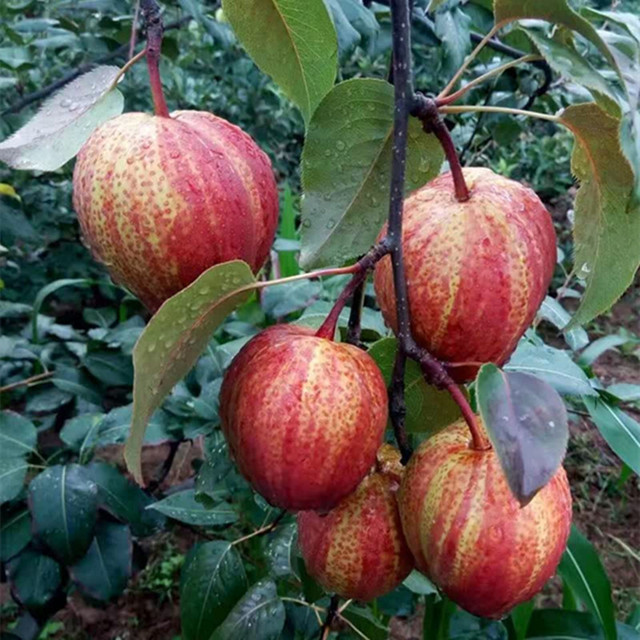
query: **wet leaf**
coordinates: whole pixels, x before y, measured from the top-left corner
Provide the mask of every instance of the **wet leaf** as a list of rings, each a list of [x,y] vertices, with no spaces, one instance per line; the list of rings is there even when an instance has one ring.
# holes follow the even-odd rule
[[[55,560],[32,549],[28,549],[11,561],[8,566],[9,577],[13,588],[13,592],[17,595],[19,601],[26,609],[36,612],[44,608],[57,593],[61,585],[61,573],[60,566]]]
[[[146,508],[155,501],[138,486],[125,478],[117,468],[103,462],[93,462],[86,469],[88,475],[98,488],[98,495],[100,506],[105,507],[110,513],[129,524],[134,535],[143,537],[150,535],[163,527],[165,520],[164,515]]]
[[[98,505],[98,491],[96,485],[89,477],[85,469],[77,464],[71,464],[64,466],[58,465],[50,467],[38,475],[29,485],[29,502],[33,523],[34,534],[44,542],[60,560],[67,564],[71,564],[86,552],[92,540]]]
[[[86,554],[70,568],[71,576],[83,594],[100,601],[108,601],[120,595],[124,590],[131,575],[132,569],[132,542],[129,527],[125,525],[101,520],[97,525],[94,538]]]
[[[196,500],[195,490],[188,490],[170,495],[162,500],[149,505],[147,509],[155,510],[173,519],[193,525],[204,526],[219,526],[237,521],[238,515],[230,504],[223,502],[215,506],[211,507],[204,503]]]
[[[30,121],[6,140],[0,143],[0,160],[16,169],[50,171],[58,169],[77,153],[96,127],[108,119],[121,113],[124,106],[124,99],[121,93],[112,86],[121,69],[114,66],[100,66],[74,80],[44,102],[41,108]]]
[[[223,10],[237,37],[261,70],[270,75],[283,91],[300,109],[307,123],[322,98],[331,88],[336,77],[338,48],[335,29],[324,0],[305,0],[304,7],[295,0],[223,0]]]
[[[187,556],[181,575],[180,589],[182,632],[185,640],[210,640],[212,633],[223,621],[245,592],[247,585],[247,579],[242,561],[236,549],[229,543],[221,541],[214,541],[194,546]]]
[[[481,416],[506,476],[511,491],[522,505],[527,504],[544,485],[553,477],[565,455],[568,438],[567,414],[563,401],[552,387],[537,377],[517,372],[504,372],[494,365],[489,364],[482,367],[477,378],[477,398]]]
[[[285,611],[283,603],[278,596],[275,583],[270,580],[261,580],[251,587],[234,607],[224,621],[211,637],[211,640],[275,640],[279,638],[283,628],[285,619]]]
[[[393,111],[393,88],[388,82],[375,79],[352,79],[336,85],[320,104],[309,125],[302,156],[302,181],[305,195],[302,204],[301,248],[300,263],[303,268],[342,264],[365,253],[374,242],[388,214],[391,162]],[[434,136],[425,134],[416,118],[409,123],[407,158],[407,192],[416,189],[438,174],[443,158],[442,150]]]
[[[596,618],[604,631],[606,640],[616,640],[617,636],[614,612],[611,596],[611,585],[596,550],[586,538],[580,533],[576,527],[572,526],[567,548],[561,560],[558,571],[575,595]]]
[[[231,261],[213,267],[206,271],[193,283],[165,302],[151,320],[136,344],[133,355],[134,369],[134,401],[131,431],[125,447],[125,462],[139,484],[143,482],[140,460],[140,454],[146,428],[150,417],[173,387],[193,366],[208,343],[213,333],[231,311],[248,299],[256,281],[248,265],[241,261]]]

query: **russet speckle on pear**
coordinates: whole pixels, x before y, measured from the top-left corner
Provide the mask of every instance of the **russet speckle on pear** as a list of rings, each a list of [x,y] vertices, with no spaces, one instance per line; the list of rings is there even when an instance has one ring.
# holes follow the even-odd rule
[[[365,477],[354,492],[349,495],[327,514],[321,514],[311,511],[300,512],[297,517],[299,546],[308,572],[328,591],[345,598],[368,601],[385,594],[399,586],[413,568],[413,561],[402,532],[396,497],[396,493],[403,471],[400,461],[400,454],[389,445],[383,445],[379,452],[375,471]]]
[[[450,364],[473,363],[449,368],[451,375],[458,383],[473,379],[479,367],[476,363],[492,362],[499,365],[505,362],[532,321],[547,292],[556,263],[556,239],[551,217],[539,198],[531,189],[483,168],[464,168],[464,175],[472,196],[465,202],[456,201],[451,173],[443,174],[414,192],[405,200],[403,214],[403,244],[412,332],[417,343],[439,359]],[[375,290],[385,321],[396,330],[396,306],[390,257],[386,257],[376,265],[374,276]]]
[[[504,616],[516,605],[533,597],[554,573],[565,548],[571,525],[571,496],[565,471],[561,466],[547,485],[541,489],[525,507],[521,507],[509,488],[495,450],[475,450],[470,447],[470,433],[464,420],[459,420],[421,444],[408,463],[398,494],[398,501],[403,530],[417,567],[461,607],[478,616],[496,618]]]
[[[355,346],[316,336],[310,328],[293,325],[276,325],[263,331],[249,341],[233,360],[224,377],[220,397],[220,413],[222,428],[239,470],[266,500],[275,506],[292,510],[329,510],[355,489],[375,461],[377,451],[382,442],[387,419],[387,392],[380,370],[368,354]]]
[[[85,241],[97,259],[104,263],[114,280],[128,287],[153,312],[167,299],[195,280],[203,271],[217,264],[236,259],[245,260],[255,273],[264,265],[273,241],[278,219],[278,194],[270,161],[246,132],[223,119],[206,112],[178,111],[167,117],[138,113],[127,113],[111,119],[97,128],[78,154],[73,179],[73,200]]]

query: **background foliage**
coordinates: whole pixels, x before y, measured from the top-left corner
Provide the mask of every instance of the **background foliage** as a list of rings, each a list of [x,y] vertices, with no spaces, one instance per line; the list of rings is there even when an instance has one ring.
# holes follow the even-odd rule
[[[120,451],[131,421],[133,347],[149,317],[138,302],[111,281],[82,245],[71,203],[71,162],[58,172],[35,174],[0,169],[0,479],[0,558],[15,604],[3,603],[6,633],[18,637],[82,638],[83,627],[68,611],[47,622],[68,600],[128,610],[123,627],[138,637],[172,637],[176,621],[159,631],[142,603],[174,599],[181,592],[182,638],[273,637],[312,638],[329,600],[307,574],[295,547],[295,527],[288,515],[273,530],[239,543],[240,538],[273,522],[278,514],[249,488],[230,463],[218,428],[217,397],[224,369],[241,346],[262,327],[284,319],[318,327],[345,280],[337,277],[270,288],[246,302],[217,330],[204,355],[154,415],[146,434],[145,473],[153,482],[144,492],[124,474]],[[571,239],[573,180],[570,169],[572,135],[551,123],[468,113],[450,122],[465,164],[481,165],[530,184],[551,207],[561,243],[553,293],[544,303],[536,328],[528,333],[506,370],[534,372],[564,395],[574,421],[567,463],[576,500],[576,520],[605,553],[604,564],[613,571],[614,599],[600,557],[576,528],[560,569],[562,580],[549,586],[533,611],[525,604],[504,622],[484,622],[456,609],[416,573],[399,589],[366,607],[351,605],[344,612],[339,637],[386,638],[390,624],[395,638],[410,637],[417,622],[426,638],[549,638],[564,634],[584,638],[636,638],[640,623],[637,509],[640,457],[637,288],[605,320],[564,331],[584,287],[583,279],[566,280],[573,267]],[[186,0],[167,4],[162,76],[170,108],[209,110],[245,128],[272,157],[280,189],[282,218],[272,262],[272,276],[298,274],[301,180],[313,187],[313,167],[300,162],[308,112],[297,110],[287,96],[296,97],[296,86],[280,88],[256,67],[237,42],[216,3]],[[132,4],[123,0],[8,0],[0,5],[0,138],[8,136],[32,115],[34,103],[17,110],[20,100],[84,64],[104,57],[121,65],[126,58],[132,23]],[[489,2],[440,2],[436,15],[414,23],[416,85],[426,91],[440,89],[473,45],[471,32],[486,33],[493,22]],[[387,7],[374,3],[370,10],[355,0],[327,0],[338,36],[338,80],[387,77],[390,30]],[[540,67],[522,66],[475,90],[468,101],[521,108],[535,98],[534,108],[550,113],[586,98],[583,87],[555,75],[548,88]],[[442,416],[455,411],[414,374],[408,396],[410,429],[416,442],[442,426]],[[364,336],[386,375],[394,347],[369,290],[363,320]],[[146,70],[137,64],[120,86],[128,110],[151,110]],[[523,33],[512,32],[503,40],[521,49],[531,46]],[[476,62],[475,75],[496,62],[490,50]],[[581,41],[581,53],[597,67],[599,56]],[[575,8],[610,9],[608,2],[581,2]],[[638,1],[619,2],[617,10],[640,12]],[[59,503],[62,490],[67,494],[67,509]],[[33,377],[30,385],[12,386]]]

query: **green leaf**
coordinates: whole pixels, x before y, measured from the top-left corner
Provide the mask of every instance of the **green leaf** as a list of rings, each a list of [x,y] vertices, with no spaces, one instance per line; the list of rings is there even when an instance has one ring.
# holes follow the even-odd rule
[[[443,391],[427,384],[418,364],[413,361],[407,361],[405,375],[406,429],[411,432],[424,432],[433,434],[461,417],[460,409],[447,391]],[[387,385],[391,382],[397,344],[396,338],[383,338],[372,345],[368,352],[376,362],[381,371]]]
[[[107,386],[130,386],[133,381],[133,370],[130,358],[118,352],[101,351],[91,353],[84,359],[83,363],[92,375]]]
[[[566,351],[543,345],[536,345],[526,342],[521,342],[518,347],[505,366],[503,370],[531,374],[545,381],[561,394],[570,396],[589,395],[597,396],[597,392],[592,386],[584,371],[576,364],[572,360]]]
[[[31,531],[31,522],[29,511],[22,506],[11,510],[4,507],[0,513],[0,562],[5,562],[19,553],[30,541],[32,536]]]
[[[527,632],[526,639],[531,640],[606,640],[603,632],[596,618],[588,612],[570,611],[559,609],[538,609],[533,612]],[[638,636],[630,627],[617,622],[618,640],[637,640]]]
[[[131,431],[125,447],[125,459],[127,466],[138,483],[143,483],[140,455],[146,427],[151,416],[171,389],[192,367],[209,342],[212,334],[230,312],[248,299],[256,281],[249,266],[240,260],[217,265],[204,272],[190,285],[166,301],[153,317],[136,344],[133,355],[134,369],[134,404]]]
[[[327,0],[331,16],[336,32],[338,44],[339,56],[341,60],[345,59],[355,48],[359,43],[361,38],[359,33],[351,24],[347,18],[341,5],[340,0]]]
[[[187,490],[170,495],[162,500],[151,504],[147,508],[157,511],[173,519],[193,525],[204,526],[218,526],[232,523],[238,521],[238,515],[231,505],[225,502],[219,504],[212,508],[203,503],[196,500],[195,490]]]
[[[358,636],[362,635],[370,640],[386,640],[389,636],[389,631],[388,627],[375,617],[370,609],[355,605],[351,605],[339,614],[351,623],[360,633]]]
[[[19,494],[22,489],[29,465],[22,457],[4,458],[0,458],[0,504],[13,499]]]
[[[494,13],[496,24],[506,23],[521,19],[537,19],[563,25],[572,30],[577,32],[592,43],[609,62],[614,69],[618,70],[616,62],[607,46],[591,23],[574,11],[565,0],[494,0]]]
[[[290,523],[279,528],[267,545],[265,553],[270,570],[271,575],[278,578],[297,574],[295,569],[296,561],[297,527],[295,523]]]
[[[423,640],[449,640],[450,636],[449,634],[451,618],[457,608],[456,604],[447,598],[438,596],[438,594],[434,594],[426,597],[425,602],[425,613],[423,623]]]
[[[86,554],[70,568],[71,577],[84,595],[97,600],[106,601],[113,599],[123,592],[132,573],[132,542],[129,527],[125,525],[101,520],[96,527],[95,536]]]
[[[123,476],[117,468],[103,462],[93,462],[86,469],[88,475],[98,488],[98,498],[101,506],[106,508],[113,515],[129,524],[134,535],[142,537],[150,535],[163,527],[165,519],[161,514],[146,508],[155,501],[136,485]]]
[[[217,485],[227,476],[233,466],[228,451],[226,441],[220,431],[216,431],[205,439],[205,458],[204,462],[200,468],[196,480],[196,494],[203,493],[211,496],[217,489]]]
[[[579,326],[574,326],[569,328],[571,321],[571,316],[556,299],[546,296],[540,308],[537,313],[538,317],[548,321],[563,332],[563,337],[570,348],[574,351],[584,348],[589,342],[589,336],[583,327]]]
[[[578,359],[578,363],[583,366],[590,366],[597,358],[608,350],[624,344],[630,341],[631,338],[615,334],[610,334],[596,340],[587,347],[580,355]]]
[[[33,523],[33,531],[54,553],[64,564],[71,564],[85,553],[92,540],[98,505],[98,491],[96,485],[91,480],[83,467],[76,464],[70,464],[65,466],[58,465],[50,467],[38,475],[29,485],[29,502]]]
[[[477,400],[481,416],[506,476],[511,491],[522,505],[527,504],[541,488],[545,486],[556,472],[565,455],[568,438],[567,414],[563,401],[554,389],[539,378],[519,372],[504,372],[492,364],[482,365],[476,381]]]
[[[261,70],[270,75],[288,97],[301,109],[304,119],[308,122],[321,99],[331,88],[336,77],[338,49],[335,29],[324,0],[306,0],[303,7],[297,0],[223,0],[223,10],[237,37]]]
[[[69,83],[60,91],[45,101],[41,108],[31,120],[9,138],[0,144],[0,160],[16,169],[48,171],[54,171],[62,166],[78,152],[95,128],[110,118],[120,114],[124,106],[124,99],[121,93],[112,86],[120,70],[117,66],[99,66]]]
[[[393,88],[388,82],[375,79],[353,79],[338,84],[321,102],[309,125],[302,156],[302,178],[303,190],[300,264],[304,268],[341,264],[366,252],[374,242],[387,217],[391,165],[393,110]],[[418,120],[412,118],[409,125],[407,159],[407,191],[416,189],[438,174],[443,158],[441,147],[433,135],[425,134]]]
[[[607,393],[613,395],[623,402],[635,402],[640,401],[640,385],[636,384],[622,383],[616,383],[606,388]]]
[[[181,574],[180,591],[182,630],[184,640],[210,640],[212,633],[224,620],[233,607],[241,598],[247,587],[247,579],[240,555],[231,544],[221,541],[214,541],[194,546],[188,554]]]
[[[640,424],[629,415],[616,407],[612,406],[601,400],[589,398],[583,398],[584,403],[598,429],[611,448],[621,460],[631,468],[636,474],[640,475]]]
[[[115,309],[110,307],[98,308],[100,309],[92,308],[85,308],[83,311],[83,319],[89,324],[97,327],[108,328],[117,322],[117,313]]]
[[[617,118],[621,115],[620,107],[613,92],[602,75],[590,65],[587,59],[572,46],[565,42],[561,42],[558,38],[550,38],[543,30],[532,28],[527,28],[523,30],[554,71],[589,90],[598,104],[606,111]]]
[[[421,595],[437,594],[437,589],[433,583],[425,576],[421,573],[414,569],[404,581],[403,585],[412,592]]]
[[[28,549],[9,562],[8,569],[13,591],[22,605],[30,611],[36,612],[46,607],[47,603],[54,598],[61,586],[61,576],[60,565],[53,559],[34,550]]]
[[[284,188],[282,209],[278,237],[283,239],[292,240],[297,240],[298,236],[296,229],[296,210],[294,209],[292,192],[289,184],[287,183]],[[296,251],[278,251],[281,277],[287,277],[296,275],[300,272],[296,257]]]
[[[510,617],[515,633],[515,640],[525,640],[530,621],[535,607],[535,600],[532,599],[516,606],[510,613]]]
[[[441,40],[444,57],[443,72],[446,77],[453,75],[463,62],[471,47],[470,32],[471,18],[457,6],[450,9],[437,12],[435,16],[435,34]]]
[[[508,636],[507,630],[501,622],[493,620],[489,620],[476,617],[462,610],[458,610],[452,614],[449,627],[449,640],[507,640]]]
[[[604,632],[606,640],[616,640],[617,637],[610,583],[596,550],[574,525],[572,528],[567,547],[558,568],[559,573],[577,597],[598,620]]]
[[[39,343],[38,326],[38,316],[44,300],[51,294],[61,288],[68,286],[90,286],[93,282],[87,279],[61,279],[50,283],[40,289],[37,294],[33,304],[32,321],[32,339],[34,343]]]
[[[74,367],[57,364],[54,375],[50,380],[57,389],[69,394],[75,395],[97,406],[102,405],[103,397],[100,389],[84,372]]]
[[[37,431],[32,422],[16,413],[7,410],[0,413],[0,458],[24,457],[34,452],[35,450],[37,438]]]
[[[584,323],[606,310],[615,302],[631,283],[640,261],[640,206],[632,206],[634,176],[628,161],[621,151],[618,131],[620,122],[610,116],[594,103],[569,106],[558,117],[573,133],[576,139],[572,161],[572,170],[581,183],[575,202],[575,223],[574,227],[575,253],[574,263],[579,275],[587,280],[587,285],[582,302],[574,317],[574,321]]]
[[[80,462],[83,463],[89,460],[94,449],[98,447],[124,442],[130,430],[132,414],[132,405],[112,409],[108,414],[83,414],[66,422],[60,434],[62,440],[78,453]],[[143,439],[146,444],[160,444],[173,439],[169,431],[170,419],[164,411],[158,410],[151,417]]]
[[[211,640],[277,640],[280,636],[285,622],[285,610],[282,602],[278,596],[275,583],[270,580],[261,580],[251,587],[234,607],[223,622],[211,637]]]

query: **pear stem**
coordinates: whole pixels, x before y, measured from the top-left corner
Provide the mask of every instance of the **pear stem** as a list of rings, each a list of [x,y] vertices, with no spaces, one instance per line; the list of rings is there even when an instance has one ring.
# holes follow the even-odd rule
[[[156,115],[162,117],[169,117],[169,112],[163,91],[159,68],[162,41],[164,28],[159,5],[155,0],[141,0],[140,6],[140,10],[147,29],[147,40],[146,55],[152,95]]]
[[[458,405],[471,433],[472,439],[471,448],[478,451],[487,450],[491,448],[490,444],[483,434],[478,424],[477,417],[472,410],[468,402],[466,397],[458,385],[454,383],[449,383],[446,387],[447,390]]]
[[[354,265],[352,269],[353,276],[342,291],[334,305],[315,335],[318,337],[333,340],[335,335],[339,317],[347,302],[354,294],[360,286],[364,284],[369,271],[381,258],[389,252],[388,240],[385,238],[377,244]]]

